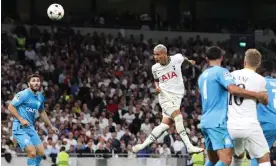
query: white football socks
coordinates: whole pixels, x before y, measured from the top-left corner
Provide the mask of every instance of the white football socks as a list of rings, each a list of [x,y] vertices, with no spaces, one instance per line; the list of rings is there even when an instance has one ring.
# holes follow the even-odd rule
[[[166,123],[161,123],[161,124],[157,126],[153,129],[151,133],[142,144],[142,148],[144,149],[144,148],[152,143],[160,137],[165,131],[169,129],[169,125],[165,124]]]
[[[178,115],[174,118],[175,124],[176,129],[178,133],[183,141],[187,148],[192,147],[193,147],[192,143],[190,141],[185,129],[183,122],[183,118],[181,114]]]
[[[271,166],[271,163],[269,162],[265,162],[263,163],[259,163],[259,166]]]

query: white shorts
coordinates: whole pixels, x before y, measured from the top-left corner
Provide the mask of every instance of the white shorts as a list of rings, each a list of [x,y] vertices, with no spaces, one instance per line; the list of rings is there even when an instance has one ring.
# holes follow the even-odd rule
[[[162,109],[162,112],[163,116],[172,118],[171,117],[172,113],[177,110],[181,108],[180,107],[183,96],[182,94],[176,94],[171,92],[165,91],[162,90],[158,95],[159,103]]]
[[[235,155],[239,156],[240,155],[246,150],[251,158],[260,158],[269,152],[269,147],[262,130],[260,126],[256,126],[255,129],[253,126],[252,129],[229,129],[228,127],[228,131],[230,136],[233,141],[234,147],[234,151]]]

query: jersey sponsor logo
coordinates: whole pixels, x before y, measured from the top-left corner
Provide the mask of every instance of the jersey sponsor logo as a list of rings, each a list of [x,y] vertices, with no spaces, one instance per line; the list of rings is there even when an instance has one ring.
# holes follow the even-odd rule
[[[33,113],[37,112],[37,109],[33,109],[28,107],[26,107],[26,111]]]
[[[232,80],[233,78],[230,72],[224,72],[223,77],[224,75],[225,80]]]
[[[163,80],[161,81],[166,81],[175,77],[177,77],[177,74],[175,72],[172,72],[162,75],[161,79]]]

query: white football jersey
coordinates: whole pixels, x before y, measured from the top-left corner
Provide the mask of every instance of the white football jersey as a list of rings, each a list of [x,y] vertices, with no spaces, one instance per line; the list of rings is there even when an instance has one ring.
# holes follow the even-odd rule
[[[172,56],[170,56],[170,63],[165,66],[163,66],[159,63],[154,64],[152,67],[152,72],[155,80],[159,79],[159,86],[161,90],[162,92],[162,90],[170,92],[177,94],[181,94],[183,95],[185,91],[183,79],[181,70],[181,66],[185,58],[185,57],[182,56],[182,54],[176,54]]]
[[[251,127],[255,125],[259,125],[259,123],[257,117],[257,101],[253,99],[247,99],[229,94],[228,103],[228,118],[227,125],[229,129],[248,129],[253,128]],[[266,82],[264,78],[265,77],[263,77],[252,70],[246,68],[241,70],[237,70],[231,73],[235,81],[236,85],[247,90],[257,92],[266,91]]]

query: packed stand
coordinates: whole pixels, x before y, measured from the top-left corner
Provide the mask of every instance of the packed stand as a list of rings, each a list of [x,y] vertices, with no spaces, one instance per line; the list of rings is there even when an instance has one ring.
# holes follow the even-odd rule
[[[178,36],[172,42],[166,38],[162,41],[146,40],[142,34],[139,38],[133,36],[123,37],[120,33],[116,36],[102,33],[85,34],[83,35],[79,32],[75,32],[70,28],[61,29],[53,27],[51,32],[43,31],[34,26],[28,31],[22,26],[16,28],[11,32],[2,33],[1,76],[2,80],[1,94],[2,100],[1,111],[2,123],[1,128],[2,152],[8,152],[12,154],[22,153],[21,149],[13,143],[11,127],[13,119],[9,113],[7,107],[15,93],[27,87],[26,78],[30,73],[37,72],[41,75],[42,87],[45,97],[45,109],[51,121],[60,131],[59,135],[53,134],[41,119],[36,120],[36,128],[44,145],[46,156],[54,156],[58,153],[61,146],[65,146],[67,151],[72,154],[74,153],[97,157],[110,157],[114,154],[120,157],[135,157],[130,148],[137,143],[143,142],[152,129],[161,122],[162,114],[154,88],[151,67],[154,63],[152,54],[152,50],[158,41],[169,47],[169,54],[174,54],[180,52],[189,58],[196,60],[196,66],[183,66],[182,71],[185,83],[186,93],[181,105],[181,109],[184,119],[184,124],[193,143],[199,146],[205,142],[199,128],[199,123],[201,116],[200,96],[197,90],[197,77],[207,66],[205,59],[205,49],[213,43],[207,39],[201,39],[199,35],[186,41]],[[172,127],[150,146],[138,153],[136,157],[178,156],[182,154],[186,154],[185,147],[174,127]],[[233,54],[229,48],[229,44],[222,42],[216,44],[225,49],[225,60],[223,65],[230,70],[240,69],[243,64],[243,58],[241,54]],[[24,39],[25,43],[17,42]]]

